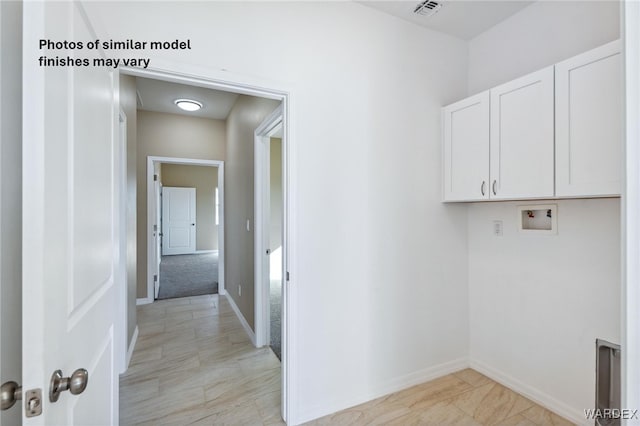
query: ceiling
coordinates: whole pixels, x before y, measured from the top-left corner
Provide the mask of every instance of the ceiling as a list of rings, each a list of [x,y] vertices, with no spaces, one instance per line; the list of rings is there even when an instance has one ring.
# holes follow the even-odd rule
[[[442,5],[441,9],[430,17],[418,15],[412,12],[421,0],[402,0],[388,1],[366,0],[359,3],[416,24],[466,40],[471,39],[534,2],[533,1],[489,0],[438,0]],[[178,114],[189,116],[225,120],[239,95],[233,93],[145,78],[137,77],[138,109],[150,111]],[[187,98],[199,101],[204,105],[201,110],[193,112],[183,111],[174,104],[175,99]]]
[[[430,29],[445,33],[466,40],[471,39],[524,8],[533,3],[533,1],[461,0],[436,0],[443,5],[440,10],[430,17],[418,15],[413,12],[415,8],[422,0],[415,0],[377,1],[357,1],[359,3]]]
[[[147,111],[162,112],[197,117],[224,120],[228,117],[229,113],[239,94],[205,88],[174,83],[158,80],[137,77],[136,80],[138,96],[138,109]],[[201,102],[203,106],[200,110],[193,112],[183,111],[174,104],[174,100],[183,98],[187,98]]]

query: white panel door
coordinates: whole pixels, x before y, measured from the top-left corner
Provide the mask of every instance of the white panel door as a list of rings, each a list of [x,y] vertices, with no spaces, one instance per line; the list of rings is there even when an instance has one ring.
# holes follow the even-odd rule
[[[489,90],[443,108],[443,155],[444,165],[443,169],[444,201],[467,201],[489,199]]]
[[[556,195],[560,197],[571,196],[590,196],[619,195],[621,191],[622,161],[622,128],[623,84],[621,45],[620,41],[616,41],[557,64],[555,72],[556,86]]]
[[[118,176],[118,111],[116,101],[117,81],[111,69],[80,66],[38,66],[39,56],[56,57],[55,53],[39,49],[39,40],[70,41],[95,40],[95,35],[80,5],[69,2],[24,2],[23,111],[23,319],[23,390],[41,389],[42,393],[42,415],[23,419],[24,425],[112,425],[118,423],[118,384],[116,353],[122,350],[120,332],[114,325],[118,290],[124,279],[124,270],[118,243],[119,233]],[[51,376],[58,368],[66,378],[79,368],[87,369],[89,377],[87,389],[77,396],[65,391],[52,403],[49,398]],[[85,49],[81,53],[91,60],[99,52]],[[59,56],[79,57],[79,51],[69,50]]]
[[[196,188],[172,187],[163,187],[162,198],[162,227],[163,231],[162,250],[162,255],[192,254],[196,251]]]
[[[497,87],[491,90],[491,158],[490,171],[491,179],[490,198],[495,199],[541,198],[554,196],[554,86],[553,66],[539,71]]]

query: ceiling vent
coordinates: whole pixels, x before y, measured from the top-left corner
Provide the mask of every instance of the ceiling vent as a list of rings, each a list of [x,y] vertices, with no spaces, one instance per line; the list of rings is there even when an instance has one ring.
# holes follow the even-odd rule
[[[423,16],[428,17],[433,15],[439,11],[442,7],[442,3],[432,0],[425,0],[416,5],[413,13]]]

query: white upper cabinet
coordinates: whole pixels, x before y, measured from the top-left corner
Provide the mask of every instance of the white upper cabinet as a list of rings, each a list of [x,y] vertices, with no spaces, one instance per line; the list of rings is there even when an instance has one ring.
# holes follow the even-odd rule
[[[443,108],[443,129],[444,143],[443,147],[444,175],[444,201],[470,201],[485,200],[489,198],[489,91],[482,93]]]
[[[621,194],[623,86],[621,42],[615,41],[534,73],[530,74],[443,108],[443,177],[444,201],[470,201],[619,196]]]
[[[622,107],[623,101],[621,45],[618,40],[557,64],[555,73],[556,93],[556,196],[561,197],[598,196],[619,195],[621,191],[622,147]]]
[[[554,196],[554,70],[552,66],[491,89],[491,99],[490,176],[491,180],[490,199],[546,198]]]

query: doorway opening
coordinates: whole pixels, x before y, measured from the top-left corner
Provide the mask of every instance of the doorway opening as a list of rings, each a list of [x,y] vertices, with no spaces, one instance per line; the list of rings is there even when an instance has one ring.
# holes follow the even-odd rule
[[[148,256],[154,273],[148,275],[152,278],[154,289],[154,299],[168,299],[218,293],[221,281],[220,260],[224,261],[224,206],[223,189],[224,169],[222,160],[212,164],[193,160],[185,165],[184,159],[155,158],[153,162],[153,190],[154,202],[147,205],[154,208],[153,222],[149,222],[152,248],[153,256]]]
[[[251,243],[251,281],[233,282],[229,281],[229,260],[225,261],[225,249],[229,256],[237,256],[230,248],[229,235],[226,236],[228,244],[225,248],[225,228],[235,224],[225,223],[223,203],[227,202],[227,210],[230,202],[224,198],[225,181],[229,185],[229,170],[223,162],[197,160],[193,158],[149,156],[145,159],[138,159],[146,162],[146,194],[139,194],[146,198],[146,230],[146,263],[138,265],[146,268],[144,296],[138,289],[138,304],[151,303],[158,297],[162,298],[162,252],[167,242],[167,236],[164,231],[166,219],[162,212],[163,200],[168,183],[163,179],[153,180],[154,176],[165,164],[197,166],[218,167],[218,217],[219,295],[225,297],[238,317],[254,346],[262,346],[257,343],[255,328],[257,324],[250,325],[245,319],[247,299],[254,305],[252,298],[248,298],[246,292],[253,293],[254,275],[254,265],[252,261],[255,254]],[[119,72],[137,79],[154,80],[192,87],[197,89],[202,88],[232,92],[241,98],[262,99],[280,106],[282,134],[282,173],[281,218],[282,236],[279,252],[283,271],[288,261],[288,256],[286,230],[288,225],[285,207],[289,189],[287,177],[288,153],[285,135],[287,131],[285,119],[288,99],[285,92],[273,91],[240,84],[232,84],[147,70],[127,69]],[[287,309],[286,299],[287,289],[281,285],[281,295],[285,296],[281,309],[283,329],[281,357],[283,366],[277,368],[280,372],[282,417],[286,419],[288,403],[289,363],[286,327]],[[246,221],[246,235],[253,239],[253,231],[257,230],[258,217],[252,214],[236,218],[242,221],[232,229],[244,230]],[[255,125],[250,128],[251,141],[248,145],[251,153]],[[235,215],[231,212],[226,217],[233,219]],[[241,286],[250,288],[241,293]],[[253,199],[253,189],[248,196]],[[172,257],[183,254],[167,254]],[[227,194],[236,194],[237,191],[231,191]],[[239,300],[237,305],[233,299]]]

